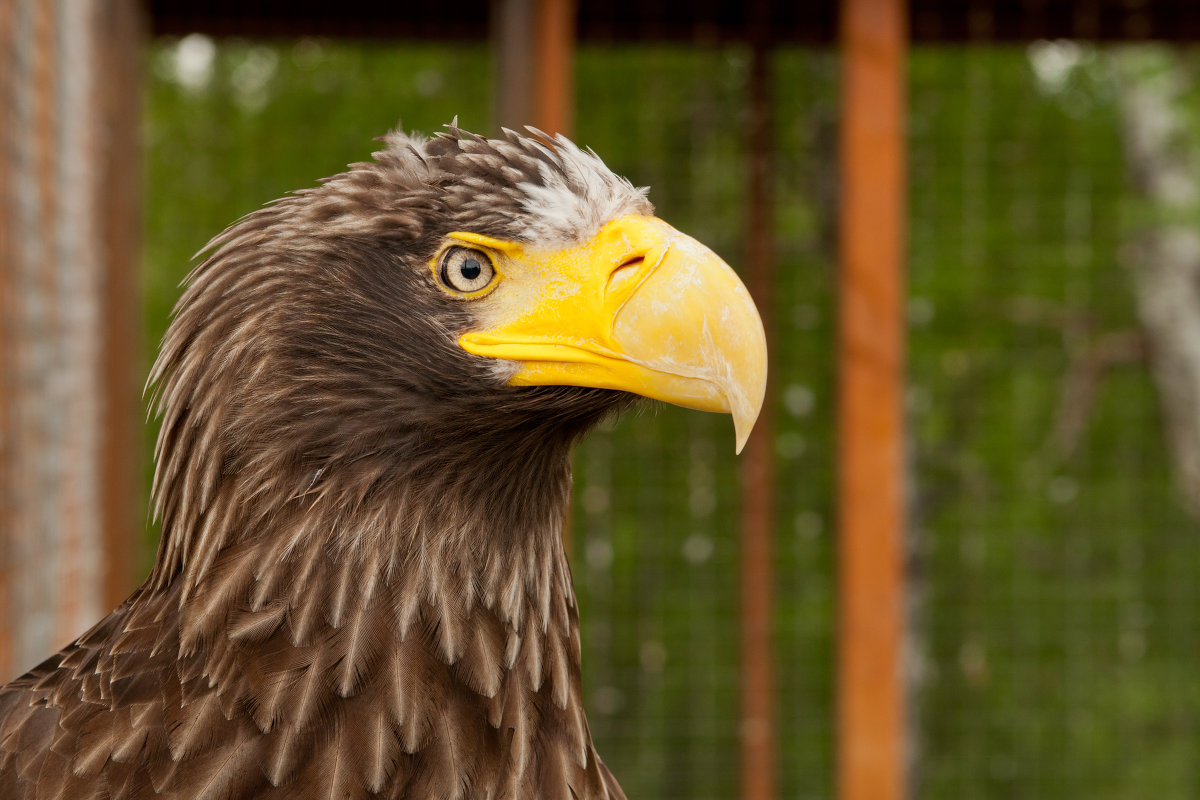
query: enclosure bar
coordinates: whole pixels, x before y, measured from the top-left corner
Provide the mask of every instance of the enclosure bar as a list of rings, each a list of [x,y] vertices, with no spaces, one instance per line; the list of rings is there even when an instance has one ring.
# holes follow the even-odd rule
[[[773,458],[774,426],[771,386],[739,464],[741,481],[740,648],[740,793],[742,800],[773,800],[777,795],[775,708],[778,700],[775,692],[772,643],[774,579],[773,561],[774,491],[775,472]],[[773,139],[772,134],[770,49],[765,20],[752,44],[748,100],[747,209],[746,279],[768,334],[768,351],[772,326],[771,301],[774,290],[772,228]],[[762,9],[767,4],[761,0],[754,7]]]
[[[15,433],[12,408],[15,379],[15,326],[17,296],[13,264],[14,250],[11,220],[13,200],[10,161],[15,150],[11,141],[14,127],[10,119],[14,96],[14,42],[13,3],[0,0],[0,539],[12,535],[17,519],[15,504],[12,469],[14,457],[12,442]],[[0,680],[8,678],[13,660],[13,627],[14,609],[12,586],[14,572],[8,546],[0,554]]]
[[[840,208],[838,482],[838,733],[837,784],[840,800],[898,800],[905,795],[904,690],[902,664],[904,605],[903,568],[903,431],[902,422],[903,336],[903,264],[905,205],[905,9],[903,0],[842,0],[842,113],[840,137]]]
[[[573,127],[575,15],[575,4],[573,0],[536,0],[534,43],[535,50],[533,68],[533,125],[550,134],[560,133],[571,136]]]
[[[517,129],[530,123],[532,118],[533,94],[531,89],[533,72],[534,0],[492,0],[490,19],[492,47],[494,62],[494,86],[496,126]]]
[[[59,288],[61,267],[56,251],[64,224],[57,148],[63,123],[59,102],[69,82],[76,77],[63,71],[60,36],[65,25],[53,3],[43,2],[32,5],[33,53],[30,78],[32,91],[30,172],[36,189],[36,222],[22,234],[37,243],[27,250],[27,266],[39,284],[36,289],[27,284],[24,291],[33,291],[26,337],[42,325],[41,336],[53,344],[41,354],[32,353],[27,337],[21,358],[61,380],[75,382],[85,364],[65,353],[71,306],[69,295]],[[13,534],[22,541],[26,559],[33,553],[45,561],[46,573],[34,573],[57,584],[45,629],[51,641],[66,640],[77,633],[67,631],[83,603],[84,579],[61,581],[63,575],[72,575],[86,538],[81,535],[80,512],[95,512],[96,507],[80,508],[79,478],[81,470],[51,466],[56,485],[40,484],[26,495],[40,506],[41,514],[26,519]],[[38,423],[22,423],[22,429],[29,427],[28,452],[40,447],[54,458],[78,458],[81,431],[58,431],[43,418],[27,415],[26,420],[38,419]],[[21,400],[42,405],[49,397],[62,403],[62,395],[54,396],[45,377]],[[44,598],[25,593],[20,614]],[[97,387],[91,382],[80,382],[92,393]]]
[[[570,135],[572,126],[574,52],[576,17],[574,0],[493,0],[491,21],[495,64],[497,125],[518,130],[532,124],[550,134],[559,133]]]
[[[102,154],[97,154],[101,176],[96,186],[98,221],[102,229],[102,361],[103,400],[101,440],[101,483],[102,531],[105,562],[103,598],[106,609],[121,604],[135,586],[134,569],[139,512],[140,414],[138,398],[138,360],[130,356],[139,352],[140,309],[137,275],[141,238],[140,222],[141,212],[141,61],[148,25],[139,0],[120,0],[106,4],[104,13],[95,14],[98,73],[107,77],[95,88]]]

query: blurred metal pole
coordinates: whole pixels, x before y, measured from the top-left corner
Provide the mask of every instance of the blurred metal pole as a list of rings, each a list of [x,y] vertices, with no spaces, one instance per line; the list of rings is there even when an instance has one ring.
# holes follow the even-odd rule
[[[494,62],[495,127],[505,127],[518,130],[531,123],[533,103],[532,89],[534,24],[533,19],[535,0],[491,0],[491,33]]]
[[[777,796],[777,744],[775,710],[778,699],[774,685],[773,618],[774,574],[772,557],[775,516],[774,423],[772,386],[769,382],[764,404],[739,464],[741,481],[740,650],[740,783],[742,800],[771,800]],[[771,54],[767,13],[770,4],[760,0],[750,9],[753,16],[748,118],[746,274],[748,286],[762,318],[770,346],[772,338],[772,298],[774,293],[773,212],[773,136]]]
[[[14,4],[8,0],[0,0],[0,680],[5,680],[13,674],[13,637],[10,623],[2,622],[13,618],[11,585],[15,571],[8,541],[16,518],[14,480],[13,476],[16,469],[13,439],[15,432],[13,378],[15,374],[16,304],[14,280],[14,257],[13,233],[16,227],[13,219],[12,160],[8,154],[12,152],[15,60],[13,54]]]
[[[533,125],[550,134],[561,133],[568,136],[573,135],[574,87],[575,6],[574,0],[536,0]]]
[[[906,194],[905,156],[906,10],[903,0],[842,0],[842,74],[840,264],[838,471],[838,796],[843,800],[897,800],[905,796],[905,693],[902,662],[905,610],[903,574],[904,501],[902,396],[904,361],[904,324],[903,319]]]
[[[494,0],[492,8],[493,49],[496,55],[496,116],[499,125],[519,130],[529,124],[551,134],[560,133],[571,135],[573,129],[575,9],[574,0]]]
[[[106,608],[118,606],[141,580],[137,546],[146,512],[139,467],[142,462],[141,383],[146,370],[141,358],[141,307],[138,275],[142,242],[142,155],[141,124],[143,55],[148,38],[148,23],[141,0],[119,0],[104,3],[93,21],[96,39],[95,72],[106,77],[95,91],[99,124],[92,151],[99,160],[96,204],[103,259],[102,318],[103,417],[100,434],[103,473],[101,489],[105,557],[104,596]]]
[[[135,145],[141,99],[135,72],[142,44],[139,0],[74,0],[69,6],[36,0],[0,0],[0,305],[0,612],[0,680],[14,676],[70,641],[128,593],[134,528],[138,449],[136,435],[137,312],[134,298],[140,156]]]

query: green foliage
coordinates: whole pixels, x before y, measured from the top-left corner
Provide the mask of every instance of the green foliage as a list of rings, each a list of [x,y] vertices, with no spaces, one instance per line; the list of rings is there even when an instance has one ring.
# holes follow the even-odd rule
[[[916,654],[917,796],[933,798],[1130,798],[1200,796],[1200,682],[1194,680],[1200,633],[1200,539],[1171,494],[1154,391],[1144,364],[1120,364],[1103,374],[1089,408],[1062,408],[1065,379],[1098,340],[1136,327],[1131,294],[1115,257],[1131,207],[1125,188],[1116,109],[1099,51],[1038,52],[1009,49],[916,49],[911,64],[910,390]],[[722,417],[653,405],[590,437],[577,454],[572,546],[582,616],[586,699],[597,745],[631,797],[726,798],[737,795],[737,472],[731,423]],[[357,46],[309,41],[281,44],[222,42],[206,63],[204,40],[162,41],[151,51],[147,109],[146,341],[158,342],[192,254],[234,218],[371,153],[373,137],[396,125],[432,132],[457,114],[467,129],[490,131],[490,56],[481,45]],[[783,797],[833,796],[833,468],[836,61],[833,52],[788,50],[775,55],[775,244],[777,256],[772,384],[777,413],[776,643]],[[745,106],[748,54],[739,48],[582,48],[578,65],[577,137],[638,184],[649,185],[660,214],[738,265],[745,249]],[[1058,434],[1066,420],[1078,430],[1073,446]]]
[[[1090,407],[1066,402],[1065,392],[1099,342],[1137,328],[1131,288],[1117,261],[1130,200],[1124,182],[1119,113],[1107,83],[1104,54],[1082,49],[1061,81],[1034,71],[1038,52],[979,49],[916,51],[912,60],[910,417],[914,439],[916,564],[928,590],[918,615],[925,638],[925,678],[917,696],[923,739],[918,763],[924,797],[1193,797],[1200,788],[1200,699],[1194,663],[1200,640],[1200,587],[1186,576],[1200,574],[1200,538],[1173,496],[1153,386],[1145,363],[1116,364],[1100,375]],[[1056,433],[1073,420],[1079,431],[1074,446],[1065,447]]]

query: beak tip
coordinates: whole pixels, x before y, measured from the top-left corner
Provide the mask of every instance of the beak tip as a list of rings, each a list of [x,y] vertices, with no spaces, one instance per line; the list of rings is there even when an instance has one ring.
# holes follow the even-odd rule
[[[750,366],[749,373],[741,384],[741,388],[752,387],[749,392],[737,391],[728,384],[724,387],[724,395],[734,422],[735,434],[735,454],[740,455],[750,439],[765,401],[767,378],[767,360],[765,338],[760,332],[758,349],[754,358],[746,358],[743,363]]]
[[[761,405],[761,399],[758,405],[752,412],[748,413],[748,409],[741,413],[735,410],[733,413],[735,430],[735,454],[740,455],[745,448],[752,434]]]

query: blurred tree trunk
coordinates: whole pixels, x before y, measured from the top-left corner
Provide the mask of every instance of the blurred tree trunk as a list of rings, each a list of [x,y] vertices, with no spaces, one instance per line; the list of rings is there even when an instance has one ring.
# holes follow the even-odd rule
[[[136,190],[139,184],[137,132],[140,104],[137,67],[142,39],[138,0],[80,0],[65,4],[33,0],[0,0],[0,503],[0,681],[17,675],[77,636],[128,591],[136,487],[134,259],[138,250]]]
[[[1147,46],[1126,49],[1114,54],[1112,60],[1123,121],[1124,144],[1131,181],[1143,198],[1136,230],[1121,256],[1131,275],[1137,299],[1138,312],[1148,340],[1153,373],[1158,388],[1168,444],[1177,481],[1190,512],[1200,517],[1200,181],[1200,138],[1196,134],[1196,81],[1182,55],[1165,47]]]

